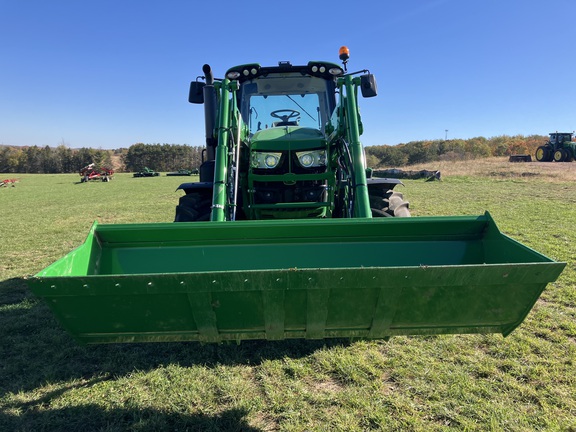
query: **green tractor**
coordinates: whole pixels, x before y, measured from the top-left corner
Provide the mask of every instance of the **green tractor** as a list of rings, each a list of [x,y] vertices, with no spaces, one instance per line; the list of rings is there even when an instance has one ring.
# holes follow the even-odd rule
[[[360,139],[363,129],[358,107],[359,95],[376,96],[375,77],[367,71],[347,72],[348,51],[342,48],[340,54],[343,65],[315,60],[299,67],[284,61],[270,68],[253,63],[230,68],[222,79],[215,79],[209,66],[204,66],[204,81],[192,82],[188,100],[205,105],[206,149],[198,182],[184,183],[174,223],[94,225],[84,244],[27,280],[34,293],[44,299],[65,327],[82,343],[189,341],[214,342],[256,339],[386,338],[396,335],[424,335],[466,333],[510,333],[523,321],[549,282],[555,281],[565,267],[501,233],[488,213],[477,216],[410,217],[408,203],[394,189],[400,180],[371,178]]]
[[[570,162],[576,159],[576,142],[573,141],[574,133],[562,133],[556,132],[554,133],[550,133],[550,139],[543,146],[539,146],[536,151],[536,159],[540,162],[547,162],[551,161],[560,162]]]
[[[147,167],[144,167],[143,169],[133,174],[133,177],[137,178],[140,177],[155,177],[160,175],[159,173]]]
[[[363,149],[359,139],[362,129],[357,104],[358,88],[364,97],[374,97],[377,93],[374,76],[364,71],[346,74],[343,67],[330,62],[313,62],[300,66],[281,61],[276,67],[263,67],[258,64],[247,64],[228,69],[225,80],[215,82],[209,65],[203,67],[206,82],[194,81],[191,85],[189,102],[204,103],[206,124],[206,159],[200,167],[200,182],[181,184],[185,194],[177,207],[175,221],[180,222],[208,220],[217,221],[279,219],[410,216],[408,205],[401,193],[393,191],[399,180],[368,178]]]

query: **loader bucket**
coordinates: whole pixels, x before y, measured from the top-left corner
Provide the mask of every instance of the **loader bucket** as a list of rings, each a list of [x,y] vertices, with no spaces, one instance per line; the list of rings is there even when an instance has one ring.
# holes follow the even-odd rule
[[[182,341],[218,342],[227,340],[350,337],[355,338],[385,338],[395,335],[431,335],[449,333],[501,333],[506,336],[522,322],[548,283],[556,280],[565,265],[550,259],[502,234],[487,212],[481,216],[216,222],[114,225],[94,224],[84,244],[29,279],[29,286],[36,295],[44,299],[67,330],[80,341],[90,343]]]

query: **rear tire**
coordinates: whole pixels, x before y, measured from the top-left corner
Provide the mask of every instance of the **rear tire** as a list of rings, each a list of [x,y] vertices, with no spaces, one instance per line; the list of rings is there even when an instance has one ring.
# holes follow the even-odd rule
[[[369,197],[370,199],[370,205],[373,217],[410,217],[409,202],[405,201],[402,193],[391,190],[385,191],[381,189],[374,189]]]
[[[537,161],[542,162],[547,162],[552,160],[552,156],[550,148],[546,146],[541,146],[537,148],[535,155]]]
[[[210,220],[212,199],[211,191],[205,190],[203,191],[197,191],[191,192],[181,197],[179,201],[179,205],[176,208],[175,222],[185,222],[206,221]]]

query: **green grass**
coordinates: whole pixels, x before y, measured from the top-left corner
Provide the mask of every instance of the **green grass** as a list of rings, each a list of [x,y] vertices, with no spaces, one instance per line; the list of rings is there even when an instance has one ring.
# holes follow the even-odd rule
[[[569,264],[557,282],[550,284],[524,323],[506,339],[498,335],[464,335],[429,337],[397,337],[387,341],[322,341],[244,342],[238,346],[185,343],[80,346],[63,331],[45,305],[29,293],[22,278],[47,266],[84,241],[93,220],[108,223],[172,221],[179,192],[174,189],[191,177],[133,178],[123,173],[109,183],[76,184],[76,175],[20,175],[16,187],[0,188],[0,431],[213,431],[224,430],[251,431],[325,431],[406,430],[423,431],[462,430],[479,431],[576,430],[576,189],[572,183],[490,176],[445,176],[442,182],[405,181],[404,193],[414,216],[476,214],[489,210],[503,232],[544,254]]]

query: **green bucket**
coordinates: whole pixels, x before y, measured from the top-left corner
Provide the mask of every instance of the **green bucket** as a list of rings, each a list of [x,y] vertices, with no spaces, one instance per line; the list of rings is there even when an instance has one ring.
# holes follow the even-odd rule
[[[218,342],[228,340],[306,338],[385,338],[395,335],[427,335],[452,333],[501,333],[506,336],[523,321],[548,283],[557,279],[566,264],[554,261],[502,234],[487,212],[481,216],[214,222],[107,225],[94,224],[84,244],[27,280],[31,290],[45,300],[66,329],[80,341],[89,343],[184,341]]]

